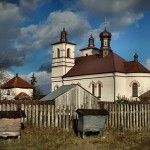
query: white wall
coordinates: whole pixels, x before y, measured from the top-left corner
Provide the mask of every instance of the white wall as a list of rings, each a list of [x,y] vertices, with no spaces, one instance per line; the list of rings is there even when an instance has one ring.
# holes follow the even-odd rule
[[[116,75],[116,96],[118,95],[128,97],[126,98],[132,99],[136,99],[132,97],[132,84],[135,82],[139,84],[138,91],[138,96],[139,96],[150,89],[150,74],[146,73],[130,73],[126,74],[122,73],[118,73],[114,74]]]
[[[150,89],[150,74],[146,73],[127,73],[129,74],[121,73],[109,73],[105,74],[89,75],[88,75],[72,77],[68,77],[63,79],[64,80],[62,84],[62,81],[60,77],[60,82],[53,82],[52,86],[54,87],[56,83],[57,85],[58,83],[59,87],[63,84],[65,85],[74,84],[79,84],[84,88],[90,92],[92,92],[91,89],[91,87],[89,87],[90,83],[93,82],[96,84],[99,82],[103,83],[102,84],[101,92],[101,96],[100,100],[103,101],[112,101],[117,100],[117,96],[120,95],[120,96],[124,96],[130,99],[136,99],[132,97],[132,84],[133,82],[137,82],[139,83],[138,92],[138,96],[139,96]],[[96,90],[95,96],[98,96]]]
[[[81,56],[92,55],[99,54],[99,52],[97,50],[90,48],[82,50],[81,51]]]
[[[98,82],[101,82],[102,83],[101,94],[102,92],[101,96],[101,100],[106,101],[114,101],[114,83],[113,74],[111,73],[109,73],[107,74],[90,75],[80,76],[64,78],[64,84],[66,85],[70,84],[74,83],[72,84],[77,84],[79,83],[82,87],[86,89],[87,91],[92,92],[91,89],[91,87],[89,86],[91,82],[93,82],[97,85]],[[97,87],[94,89],[96,90],[95,95],[96,97],[98,93],[97,92]]]
[[[10,100],[15,98],[13,97],[16,97],[19,93],[23,92],[27,94],[31,97],[33,96],[33,89],[29,89],[17,88],[11,88],[13,89],[1,89],[2,97],[2,99],[6,99]],[[8,91],[9,90],[10,90],[10,95],[7,95]]]
[[[62,85],[62,81],[61,77],[67,73],[74,65],[75,61],[75,53],[74,48],[75,50],[75,45],[66,43],[61,43],[53,45],[53,57],[52,61],[53,59],[52,66],[52,77],[51,75],[52,84],[51,91],[54,91],[55,86],[58,85],[60,87]],[[58,47],[60,50],[60,58],[57,58],[57,51]],[[67,56],[67,49],[70,49],[70,56],[68,59]]]

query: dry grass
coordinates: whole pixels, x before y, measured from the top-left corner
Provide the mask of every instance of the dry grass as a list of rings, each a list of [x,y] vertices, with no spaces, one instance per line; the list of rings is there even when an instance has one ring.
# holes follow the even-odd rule
[[[104,136],[100,137],[99,135],[86,136],[84,139],[80,139],[82,138],[76,136],[74,132],[69,131],[69,132],[61,130],[62,129],[44,129],[32,128],[26,127],[22,132],[21,139],[19,143],[18,140],[14,139],[8,140],[0,139],[0,150],[150,150],[150,133],[146,132],[125,132],[115,131],[111,130],[107,132],[105,132]]]

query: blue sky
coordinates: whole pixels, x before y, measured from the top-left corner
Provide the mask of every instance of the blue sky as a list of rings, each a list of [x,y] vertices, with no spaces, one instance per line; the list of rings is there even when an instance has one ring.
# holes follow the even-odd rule
[[[51,71],[50,67],[51,61],[51,55],[52,49],[51,44],[59,41],[61,29],[65,26],[68,33],[68,40],[77,44],[76,49],[76,55],[79,56],[79,50],[83,48],[87,47],[90,34],[92,33],[95,40],[95,45],[98,49],[100,46],[99,34],[104,28],[104,17],[107,16],[107,28],[112,34],[111,46],[112,50],[128,61],[132,61],[134,53],[137,52],[139,56],[139,61],[148,68],[150,68],[150,28],[150,0],[85,0],[13,0],[0,0],[0,67],[8,71],[13,75],[17,73],[29,82],[32,73],[35,72],[35,76],[37,77],[37,82],[41,89],[47,93],[50,88],[50,79]]]

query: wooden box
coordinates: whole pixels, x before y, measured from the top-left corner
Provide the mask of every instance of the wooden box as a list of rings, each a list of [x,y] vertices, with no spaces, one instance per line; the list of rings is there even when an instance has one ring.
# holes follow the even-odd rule
[[[5,137],[3,138],[10,137],[16,137],[20,138],[21,134],[21,118],[26,116],[25,115],[25,114],[21,112],[23,111],[0,111],[0,137]]]
[[[100,134],[104,134],[103,133],[106,129],[106,118],[108,114],[108,111],[103,109],[104,110],[92,109],[79,109],[77,110],[78,118],[78,123],[77,127],[78,131],[78,135],[82,134],[81,135],[83,138],[86,132],[99,132]]]

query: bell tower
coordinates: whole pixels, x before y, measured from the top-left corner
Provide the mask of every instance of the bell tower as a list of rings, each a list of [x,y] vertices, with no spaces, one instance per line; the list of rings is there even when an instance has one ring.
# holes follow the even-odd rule
[[[64,27],[60,35],[60,41],[52,44],[52,74],[51,78],[52,82],[52,86],[51,91],[55,91],[54,90],[55,85],[58,85],[59,88],[63,83],[62,82],[62,76],[64,75],[74,66],[75,62],[75,45],[77,44],[72,43],[67,40],[67,33],[65,29]]]
[[[104,22],[105,27],[103,32],[101,32],[99,36],[100,38],[101,43],[100,52],[100,56],[104,57],[108,55],[110,51],[111,53],[112,51],[110,45],[111,37],[111,33],[107,31],[106,27],[107,23],[106,22],[106,17],[105,19],[105,24]]]

